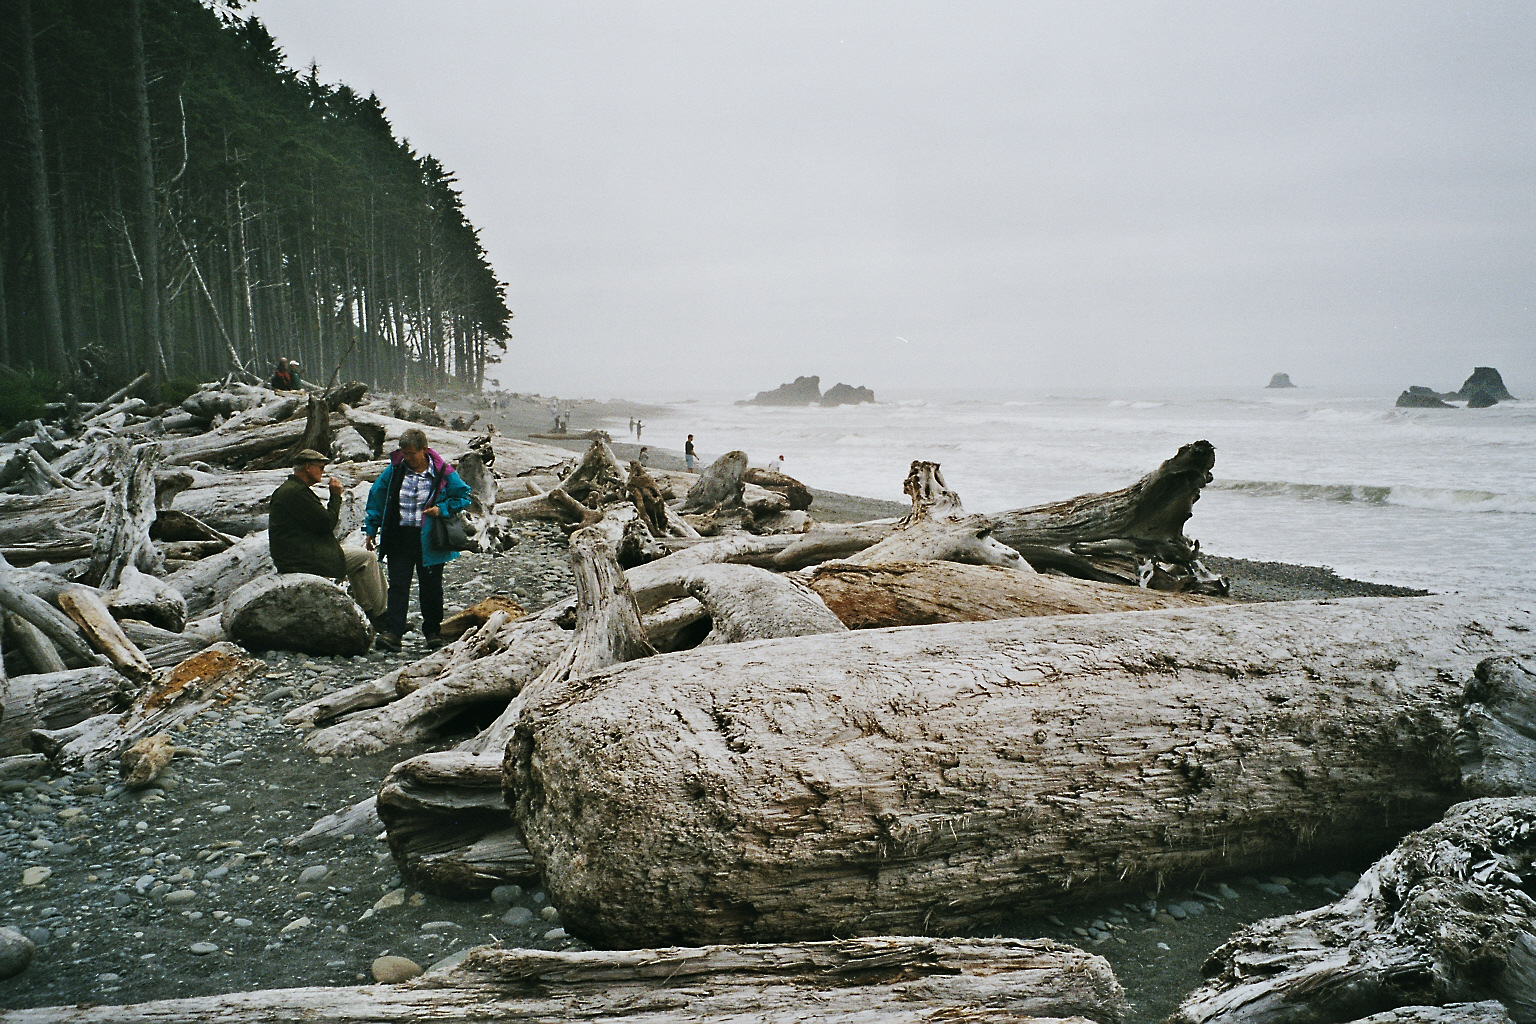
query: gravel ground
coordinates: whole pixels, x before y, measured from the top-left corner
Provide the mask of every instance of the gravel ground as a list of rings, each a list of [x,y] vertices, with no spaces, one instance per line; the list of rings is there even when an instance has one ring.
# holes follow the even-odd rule
[[[543,948],[578,948],[541,891],[507,887],[486,900],[456,902],[405,888],[381,837],[369,833],[313,852],[291,853],[282,844],[321,816],[370,796],[392,764],[425,750],[448,748],[481,723],[465,721],[428,744],[340,761],[316,757],[301,747],[302,734],[280,722],[285,712],[315,696],[374,678],[425,653],[418,633],[410,633],[403,652],[341,659],[268,652],[266,674],[247,685],[245,700],[193,720],[175,739],[187,750],[156,785],[136,794],[123,790],[112,767],[55,779],[25,773],[0,779],[0,924],[23,931],[38,947],[31,967],[0,985],[0,1007],[129,1002],[275,987],[369,982],[372,960],[392,953],[428,968],[476,945],[491,943]],[[1324,904],[1349,885],[1359,865],[1333,865],[1303,879],[1205,878],[1197,888],[1145,894],[1142,900],[1063,909],[1055,917],[1020,919],[1006,934],[1065,939],[1107,956],[1134,1001],[1134,1021],[1156,1021],[1199,981],[1199,963],[1233,930],[1253,920]],[[447,567],[445,585],[450,609],[500,592],[533,609],[568,595],[572,587],[563,534],[551,526],[529,525],[519,546],[502,556],[464,556]],[[1235,578],[1234,594],[1251,599],[1338,597],[1409,591],[1341,579],[1324,569],[1210,558],[1211,566]],[[819,492],[814,510],[824,519],[848,521],[901,513],[892,503]],[[677,455],[652,449],[660,466]]]

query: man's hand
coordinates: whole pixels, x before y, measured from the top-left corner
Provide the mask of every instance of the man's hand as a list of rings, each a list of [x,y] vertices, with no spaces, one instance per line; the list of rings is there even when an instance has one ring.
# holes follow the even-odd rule
[[[365,548],[367,551],[371,551],[375,550],[376,544],[375,537],[371,534],[365,536]]]
[[[432,505],[423,510],[423,514],[436,517],[441,515],[439,508],[435,505]]]
[[[345,488],[341,480],[335,477],[331,477],[328,481],[328,488],[332,496],[340,496]]]

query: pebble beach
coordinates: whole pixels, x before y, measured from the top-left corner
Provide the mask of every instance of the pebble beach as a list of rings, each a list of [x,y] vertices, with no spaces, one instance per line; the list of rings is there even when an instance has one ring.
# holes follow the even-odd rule
[[[32,963],[0,985],[0,1007],[117,1003],[278,987],[372,983],[377,969],[394,978],[445,964],[470,947],[491,943],[553,949],[580,948],[540,890],[506,885],[484,900],[456,901],[413,891],[403,884],[381,835],[371,833],[303,853],[284,845],[322,816],[371,796],[390,766],[418,752],[448,748],[486,723],[470,717],[449,724],[429,743],[348,759],[316,758],[281,717],[298,704],[380,675],[426,653],[419,632],[411,632],[402,651],[345,658],[265,652],[265,672],[247,684],[241,701],[197,717],[175,737],[182,751],[164,776],[145,791],[127,792],[111,767],[59,778],[25,765],[0,778],[0,929],[0,959],[30,943]],[[1243,923],[1328,903],[1351,884],[1362,863],[1299,867],[1292,876],[1204,878],[1195,885],[1016,921],[1006,934],[1049,937],[1076,943],[1109,958],[1134,1005],[1133,1021],[1159,1020],[1197,983],[1203,957]],[[542,524],[522,524],[518,546],[499,556],[467,555],[449,565],[444,582],[450,610],[501,593],[531,610],[565,597],[573,588],[561,530]],[[1213,558],[1207,564],[1232,578],[1234,596],[1252,601],[1415,593],[1401,588],[1342,579],[1327,569]],[[901,513],[900,505],[819,491],[812,512],[825,520],[854,521]],[[514,438],[544,428],[542,402],[489,418]],[[682,466],[679,453],[651,447],[651,465]],[[621,440],[615,447],[622,459],[639,448]],[[579,405],[572,430],[584,429]]]

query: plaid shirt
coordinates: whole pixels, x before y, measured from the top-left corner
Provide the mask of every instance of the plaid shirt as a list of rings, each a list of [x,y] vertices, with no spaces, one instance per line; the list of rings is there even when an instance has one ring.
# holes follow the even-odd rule
[[[422,526],[424,510],[427,506],[433,490],[433,479],[428,472],[416,473],[407,470],[399,491],[399,521],[401,526],[410,527]],[[400,468],[405,469],[403,463]]]

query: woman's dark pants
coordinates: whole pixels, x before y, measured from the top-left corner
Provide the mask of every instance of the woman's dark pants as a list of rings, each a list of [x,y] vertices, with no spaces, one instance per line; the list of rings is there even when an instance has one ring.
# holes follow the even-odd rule
[[[430,637],[439,631],[443,615],[443,565],[422,565],[421,527],[401,527],[391,529],[385,553],[388,581],[387,609],[378,621],[382,632],[400,636],[405,632],[413,573],[418,579],[423,634]]]

